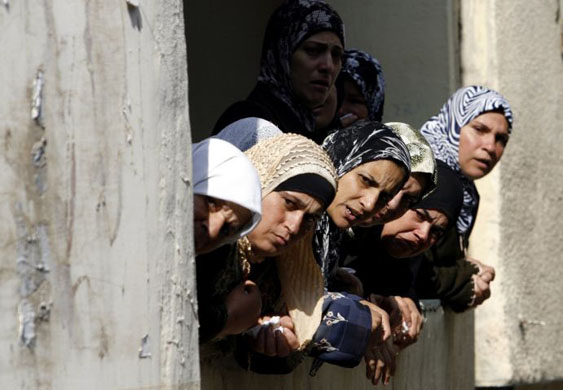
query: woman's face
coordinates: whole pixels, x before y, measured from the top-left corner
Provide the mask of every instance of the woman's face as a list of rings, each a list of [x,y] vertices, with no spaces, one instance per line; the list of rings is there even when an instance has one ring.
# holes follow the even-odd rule
[[[341,62],[343,51],[343,46],[336,34],[328,31],[322,31],[311,36],[300,44],[292,55],[291,62],[291,73],[290,78],[293,91],[300,103],[312,110],[325,102],[341,68]]]
[[[448,217],[441,211],[429,209],[410,209],[401,217],[384,225],[381,236],[381,241],[386,252],[393,257],[398,258],[405,258],[414,256],[423,252],[431,247],[445,233],[448,223]]]
[[[264,197],[262,201],[262,218],[258,225],[248,236],[250,242],[254,253],[260,256],[273,256],[278,255],[297,241],[314,228],[318,219],[323,211],[322,204],[316,198],[304,193],[293,191],[273,191]]]
[[[371,218],[360,223],[360,226],[366,227],[383,224],[399,218],[413,205],[420,200],[423,190],[428,185],[426,173],[412,173],[407,181],[396,195],[379,211]]]
[[[342,103],[338,113],[339,117],[349,114],[353,114],[356,118],[358,120],[364,119],[368,117],[369,113],[365,98],[359,86],[352,80],[345,78],[342,84]]]
[[[357,225],[363,221],[371,219],[400,189],[405,177],[405,171],[397,164],[390,160],[378,160],[362,164],[343,175],[339,180],[338,189],[335,198],[327,210],[333,222],[342,230],[352,226]]]
[[[247,209],[235,203],[201,195],[194,194],[194,226],[195,248],[197,255],[209,252],[219,247],[235,236],[251,219],[251,212]]]
[[[337,94],[336,89],[334,86],[329,93],[329,95],[324,103],[318,106],[313,109],[313,114],[315,118],[315,129],[324,129],[328,127],[331,123],[336,115],[337,101]]]
[[[461,128],[459,144],[459,162],[461,170],[466,177],[473,180],[481,178],[488,174],[494,167],[501,158],[509,138],[508,127],[508,123],[505,117],[501,113],[495,112],[488,112],[478,116],[466,125]]]

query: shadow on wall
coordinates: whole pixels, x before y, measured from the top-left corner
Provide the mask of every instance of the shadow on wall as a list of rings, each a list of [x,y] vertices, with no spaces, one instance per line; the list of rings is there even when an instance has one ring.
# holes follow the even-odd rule
[[[184,9],[188,58],[189,90],[189,99],[190,117],[193,141],[196,142],[210,135],[217,119],[229,105],[246,97],[254,86],[258,73],[263,35],[269,16],[282,1],[278,0],[203,1],[195,0],[184,0]]]

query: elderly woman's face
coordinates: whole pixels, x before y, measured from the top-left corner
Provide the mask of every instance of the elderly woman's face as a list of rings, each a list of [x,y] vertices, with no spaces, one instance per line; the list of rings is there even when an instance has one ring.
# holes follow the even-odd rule
[[[197,255],[209,252],[219,247],[235,236],[250,220],[251,216],[251,212],[245,208],[232,202],[222,200],[206,196],[196,194],[194,197],[194,226],[195,248]]]
[[[338,113],[340,117],[350,114],[354,115],[357,120],[365,119],[368,117],[369,113],[365,98],[359,86],[352,80],[345,78],[342,84],[342,102]]]
[[[262,218],[254,230],[248,235],[248,239],[252,245],[253,252],[259,256],[276,256],[302,238],[308,232],[315,228],[317,222],[324,209],[321,203],[315,198],[310,195],[295,191],[272,191],[262,199]]]
[[[405,258],[414,256],[423,252],[431,247],[444,234],[448,224],[448,217],[442,212],[437,210],[416,209],[409,210],[401,217],[384,225],[381,236],[381,241],[386,252],[390,255],[396,258]]]
[[[352,226],[357,225],[363,221],[371,219],[400,189],[405,177],[405,171],[397,164],[390,160],[378,160],[362,164],[343,175],[339,180],[338,190],[333,201],[327,210],[333,222],[342,230]]]
[[[465,176],[473,180],[481,178],[488,174],[494,167],[501,158],[509,138],[508,127],[508,123],[505,117],[501,113],[495,112],[488,112],[478,116],[466,125],[462,127],[460,131],[459,150],[459,162],[461,170]]]
[[[364,221],[358,225],[365,227],[383,224],[399,218],[412,206],[419,201],[424,189],[428,184],[428,180],[426,174],[420,173],[412,173],[407,181],[396,195],[379,211],[371,218]]]
[[[279,254],[303,237],[307,232],[312,230],[316,226],[316,222],[323,211],[322,205],[316,198],[304,193],[293,191],[273,191],[264,197],[262,201],[262,218],[258,225],[248,236],[250,242],[254,253],[259,256],[274,256]]]
[[[291,59],[291,72],[290,76],[292,89],[300,103],[312,110],[325,102],[341,68],[341,62],[343,51],[343,46],[336,34],[328,31],[322,31],[311,36],[300,44],[294,52]]]

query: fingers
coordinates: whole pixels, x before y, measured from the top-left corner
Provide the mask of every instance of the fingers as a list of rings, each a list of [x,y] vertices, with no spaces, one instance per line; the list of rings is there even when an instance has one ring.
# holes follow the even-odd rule
[[[283,334],[285,338],[287,344],[289,348],[292,352],[296,351],[299,347],[299,343],[296,336],[291,329],[287,328],[285,328]]]
[[[481,304],[485,300],[489,298],[491,294],[490,288],[488,283],[484,281],[477,275],[473,275],[474,286],[475,300],[474,306]]]
[[[375,375],[377,363],[376,358],[375,360],[371,354],[366,354],[365,358],[366,368],[366,376],[368,380],[373,381]],[[367,356],[369,355],[370,357]]]
[[[280,323],[283,327],[291,330],[292,332],[294,329],[294,325],[292,320],[291,317],[287,316],[283,316],[281,317],[280,318]]]
[[[407,321],[410,320],[410,309],[406,303],[405,299],[399,296],[394,296],[393,298],[397,306],[401,313],[403,320]]]
[[[397,305],[398,310],[400,314],[399,322],[391,320],[392,326],[394,327],[397,325],[401,325],[402,321],[406,322],[410,329],[411,325],[411,318],[412,316],[410,307],[407,304],[405,299],[401,297],[397,296],[394,296],[393,298]]]
[[[290,351],[290,349],[288,343],[287,343],[285,335],[284,336],[285,330],[284,330],[283,334],[281,330],[282,329],[284,328],[278,328],[278,330],[274,330],[274,334],[276,347],[275,355],[281,357],[285,357],[289,355]]]
[[[479,269],[478,276],[480,276],[484,281],[488,283],[494,280],[496,275],[495,269],[491,266],[484,263],[476,259],[471,258],[467,258],[467,262],[468,261],[475,264]]]
[[[383,373],[384,367],[385,369],[385,365],[382,360],[377,360],[375,367],[375,373],[373,378],[372,379],[372,383],[373,385],[377,385]]]
[[[416,341],[421,331],[422,323],[422,317],[418,311],[416,310],[412,310],[411,313],[411,325],[409,329],[409,336],[415,341]]]
[[[342,127],[346,127],[350,125],[358,120],[358,117],[354,114],[349,113],[339,118],[341,123]]]
[[[420,333],[422,328],[423,322],[423,318],[416,306],[413,300],[409,298],[404,298],[406,305],[410,307],[411,322],[409,331],[409,335],[416,341],[416,340]]]
[[[482,271],[477,275],[480,276],[482,280],[488,283],[489,283],[494,280],[495,276],[495,270],[492,266],[483,265]]]
[[[276,336],[275,336],[273,327],[269,326],[265,329],[264,333],[266,334],[265,339],[264,354],[271,357],[276,356]]]
[[[383,380],[382,380],[384,385],[388,385],[392,376],[394,375],[394,373],[392,374],[389,369],[386,369],[383,375]]]
[[[264,316],[258,319],[258,323],[263,327],[257,333],[255,338],[250,338],[250,345],[255,352],[268,356],[274,356],[285,357],[299,348],[299,342],[293,330],[294,324],[289,316],[282,316],[276,324],[271,323],[273,317],[268,316]]]
[[[257,353],[264,354],[265,354],[266,336],[266,328],[265,330],[264,328],[259,331],[258,335],[254,344],[254,349]]]
[[[381,327],[383,331],[382,338],[383,342],[384,341],[388,340],[391,336],[392,335],[390,322],[388,314],[386,312],[382,311],[381,316]]]

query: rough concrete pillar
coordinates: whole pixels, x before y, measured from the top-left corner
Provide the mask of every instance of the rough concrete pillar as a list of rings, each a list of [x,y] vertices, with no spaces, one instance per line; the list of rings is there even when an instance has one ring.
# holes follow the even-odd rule
[[[190,389],[199,387],[196,307],[193,274],[190,135],[188,111],[186,57],[182,4],[179,0],[146,1],[2,0],[0,10],[0,221],[0,389],[118,389],[127,388]]]
[[[476,379],[479,386],[498,386],[519,383],[534,383],[563,379],[563,335],[561,307],[563,303],[563,273],[560,262],[563,245],[561,233],[563,181],[559,178],[563,171],[563,113],[562,9],[560,0],[543,1],[515,0],[463,0],[462,4],[462,64],[464,84],[480,83],[499,90],[510,102],[515,114],[515,127],[501,163],[489,176],[476,182],[481,194],[481,206],[471,241],[471,255],[495,266],[498,278],[492,285],[493,297],[476,312]]]

